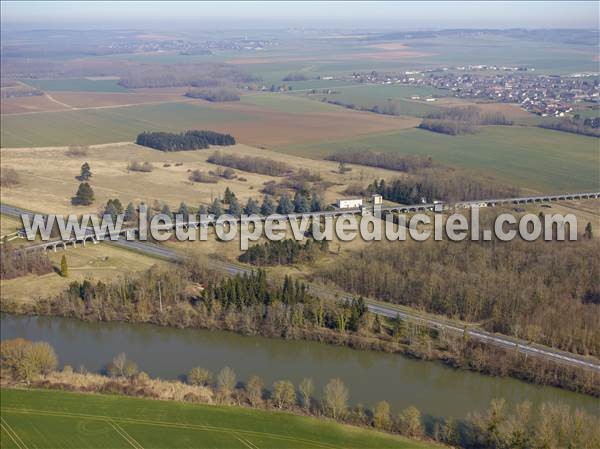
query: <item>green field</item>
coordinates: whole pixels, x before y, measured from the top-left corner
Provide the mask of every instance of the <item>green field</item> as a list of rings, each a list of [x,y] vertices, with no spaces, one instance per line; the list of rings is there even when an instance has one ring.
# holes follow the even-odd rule
[[[245,449],[268,448],[280,449],[291,448],[391,448],[418,449],[438,446],[411,441],[403,438],[338,424],[319,419],[234,407],[199,405],[104,395],[93,395],[55,391],[2,389],[1,394],[1,410],[2,422],[1,447],[6,449],[43,448],[156,448],[209,448]]]
[[[193,104],[187,103],[164,103],[126,107],[57,112],[48,112],[16,116],[1,117],[0,143],[2,147],[57,146],[63,146],[75,143],[86,144],[96,144],[125,141],[133,141],[140,132],[149,130],[174,132],[192,128],[201,129],[212,123],[251,120],[249,115],[238,112],[224,111],[202,103]]]
[[[327,142],[317,145],[312,144],[282,147],[277,150],[282,152],[316,158],[321,158],[338,151],[349,150],[363,150],[382,151],[431,156],[437,161],[456,166],[483,171],[488,174],[523,187],[545,192],[558,192],[596,190],[600,188],[600,178],[598,174],[598,168],[600,161],[600,141],[596,138],[532,127],[496,127],[484,127],[480,132],[473,135],[451,136],[418,129],[409,129],[389,134],[380,134],[344,141]]]
[[[428,97],[433,95],[442,96],[447,96],[448,92],[443,90],[427,87],[419,87],[395,85],[356,84],[352,86],[336,88],[331,89],[337,93],[327,94],[318,94],[310,95],[311,99],[320,100],[323,98],[348,104],[353,104],[365,108],[371,108],[376,105],[380,107],[390,100],[394,101],[399,109],[399,114],[404,115],[422,117],[440,110],[433,104],[418,100],[410,100],[412,96]],[[297,95],[308,95],[305,93]]]
[[[96,79],[80,78],[76,79],[70,78],[65,79],[22,79],[21,81],[44,91],[71,91],[94,92],[126,92],[129,90],[119,85],[117,79]]]

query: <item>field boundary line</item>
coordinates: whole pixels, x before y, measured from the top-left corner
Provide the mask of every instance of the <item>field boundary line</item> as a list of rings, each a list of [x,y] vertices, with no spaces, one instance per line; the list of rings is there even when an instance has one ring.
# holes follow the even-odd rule
[[[227,433],[237,433],[255,436],[261,436],[279,440],[302,443],[322,448],[333,449],[341,449],[341,446],[336,446],[326,443],[289,436],[249,430],[241,430],[234,428],[190,424],[131,418],[121,418],[102,415],[96,415],[65,412],[58,412],[45,410],[23,409],[4,407],[0,409],[7,412],[38,415],[45,416],[54,416],[70,418],[84,418],[116,422],[117,421],[124,423],[150,425],[174,428],[179,428],[211,431]]]
[[[23,441],[17,433],[8,423],[5,419],[4,417],[0,417],[0,422],[2,427],[19,449],[28,449],[28,447]]]
[[[108,421],[109,425],[120,435],[135,449],[144,449],[142,445],[129,434],[117,423],[112,421]]]

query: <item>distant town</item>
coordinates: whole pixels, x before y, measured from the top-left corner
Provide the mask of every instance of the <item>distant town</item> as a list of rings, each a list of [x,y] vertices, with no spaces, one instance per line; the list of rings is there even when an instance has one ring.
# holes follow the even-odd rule
[[[380,73],[375,71],[366,73],[352,73],[349,79],[363,83],[392,84],[402,84],[423,87],[431,87],[450,91],[455,97],[484,99],[496,102],[519,103],[525,110],[543,117],[551,116],[562,117],[571,112],[578,103],[598,103],[600,96],[600,77],[598,73],[574,73],[566,76],[546,75],[534,75],[535,67],[514,67],[479,65],[445,67],[434,69],[407,71],[399,73]],[[435,96],[424,98],[414,95],[413,100],[435,101]]]

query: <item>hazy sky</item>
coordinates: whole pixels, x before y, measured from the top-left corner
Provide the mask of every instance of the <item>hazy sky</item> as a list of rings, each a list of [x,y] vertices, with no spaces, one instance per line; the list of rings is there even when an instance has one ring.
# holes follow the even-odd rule
[[[1,1],[2,24],[30,24],[35,25],[83,27],[93,25],[105,28],[133,25],[139,27],[160,25],[166,27],[175,22],[182,25],[195,26],[201,29],[221,27],[238,27],[242,28],[302,26],[307,27],[373,27],[377,26],[401,29],[425,29],[449,27],[461,27],[478,28],[484,27],[573,28],[599,28],[599,1],[578,2],[540,1],[495,2],[491,1],[456,2],[452,1],[424,2],[254,2],[101,2]]]

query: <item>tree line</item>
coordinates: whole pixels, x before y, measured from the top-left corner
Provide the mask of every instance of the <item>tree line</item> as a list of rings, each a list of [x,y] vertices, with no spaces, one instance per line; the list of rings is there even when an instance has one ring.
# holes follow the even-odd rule
[[[212,102],[220,102],[239,101],[240,99],[239,93],[235,89],[219,88],[204,88],[202,89],[192,89],[187,91],[185,95],[190,98],[203,99]]]
[[[341,151],[325,157],[325,159],[342,163],[348,163],[368,166],[382,168],[404,172],[412,172],[422,169],[434,167],[434,160],[430,157],[424,157],[408,155],[403,155],[396,153],[388,153],[369,151]]]
[[[210,145],[228,146],[237,144],[234,137],[229,134],[225,134],[204,130],[191,130],[180,133],[156,132],[144,132],[138,135],[136,139],[136,144],[164,151],[185,151],[209,148]]]
[[[375,181],[367,186],[366,192],[370,194],[376,193],[381,195],[384,199],[403,204],[415,204],[423,202],[446,201],[446,202],[515,197],[519,195],[518,188],[501,184],[490,178],[472,176],[464,172],[450,169],[440,169],[427,171],[405,178],[398,178],[388,182],[383,179]]]
[[[263,157],[239,156],[232,154],[225,154],[219,151],[215,151],[206,161],[210,163],[229,167],[245,171],[272,176],[282,176],[293,171],[292,167],[283,162],[275,161],[271,159]]]
[[[496,125],[509,126],[513,124],[512,120],[507,119],[505,115],[499,112],[482,114],[481,109],[475,106],[468,106],[464,107],[459,107],[447,108],[428,115],[421,123],[418,128],[451,135],[470,134],[476,133],[480,125]]]
[[[566,118],[558,121],[541,123],[539,126],[543,128],[566,132],[595,137],[600,137],[600,118],[572,119]]]

